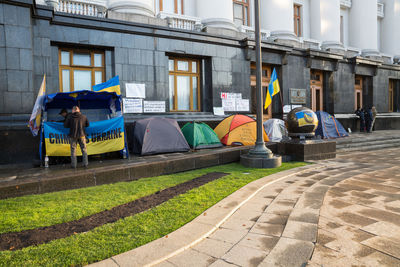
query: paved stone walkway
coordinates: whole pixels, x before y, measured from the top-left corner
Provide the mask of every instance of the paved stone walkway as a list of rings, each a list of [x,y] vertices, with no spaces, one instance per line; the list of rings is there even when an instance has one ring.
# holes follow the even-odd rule
[[[400,149],[389,149],[365,153],[357,153],[341,155],[336,159],[324,162],[322,167],[309,170],[279,181],[265,188],[238,210],[214,232],[203,241],[175,256],[168,259],[156,266],[302,266],[394,266],[400,266]]]

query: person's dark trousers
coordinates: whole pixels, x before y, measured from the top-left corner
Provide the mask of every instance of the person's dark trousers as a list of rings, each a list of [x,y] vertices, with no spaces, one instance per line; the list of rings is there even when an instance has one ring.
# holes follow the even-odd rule
[[[70,137],[71,157],[71,164],[72,168],[76,168],[77,167],[77,163],[76,150],[77,144],[78,142],[81,149],[82,155],[82,162],[84,167],[87,167],[88,165],[88,158],[86,144],[86,137],[74,138]]]
[[[366,130],[367,132],[371,132],[371,122],[368,118],[366,121]]]
[[[365,132],[366,128],[365,130],[365,121],[362,117],[360,120],[360,132]]]

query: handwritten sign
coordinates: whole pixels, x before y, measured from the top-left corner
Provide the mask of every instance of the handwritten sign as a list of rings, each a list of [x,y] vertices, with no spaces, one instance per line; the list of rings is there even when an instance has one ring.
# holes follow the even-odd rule
[[[236,111],[236,100],[234,99],[222,99],[222,106],[225,112],[226,111]]]
[[[249,111],[249,99],[236,99],[236,111]]]
[[[165,101],[144,101],[144,112],[147,113],[165,113],[166,111]]]
[[[142,99],[135,99],[123,98],[123,107],[124,113],[142,113],[143,111],[143,103]]]

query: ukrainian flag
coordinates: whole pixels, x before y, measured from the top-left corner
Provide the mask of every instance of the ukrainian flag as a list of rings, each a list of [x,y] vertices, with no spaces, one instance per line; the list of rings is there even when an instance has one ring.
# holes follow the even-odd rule
[[[275,69],[274,67],[271,77],[270,82],[268,86],[266,99],[265,102],[264,109],[267,109],[270,104],[271,104],[273,96],[280,92],[280,88],[279,83],[277,76],[277,74]]]
[[[118,95],[121,95],[120,85],[119,81],[119,77],[118,75],[103,83],[96,85],[93,86],[93,91],[97,92],[102,91],[110,92],[114,92]]]

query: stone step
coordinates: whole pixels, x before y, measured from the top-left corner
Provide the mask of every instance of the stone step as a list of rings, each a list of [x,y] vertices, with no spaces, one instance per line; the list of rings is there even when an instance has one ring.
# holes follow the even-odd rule
[[[340,152],[344,152],[363,151],[370,151],[383,149],[390,148],[400,147],[400,143],[396,142],[398,143],[383,144],[377,145],[372,144],[368,146],[355,147],[345,148],[337,148],[337,151]]]
[[[346,148],[361,147],[374,145],[393,144],[399,144],[400,142],[400,138],[396,138],[398,139],[390,139],[374,141],[366,142],[358,142],[341,144],[337,144],[336,147],[337,150]]]
[[[400,140],[400,136],[395,135],[391,136],[384,135],[382,136],[368,136],[366,133],[364,137],[364,135],[358,136],[357,137],[353,136],[348,138],[337,139],[336,141],[338,145],[346,144],[359,143],[364,143],[377,141],[388,140]]]

